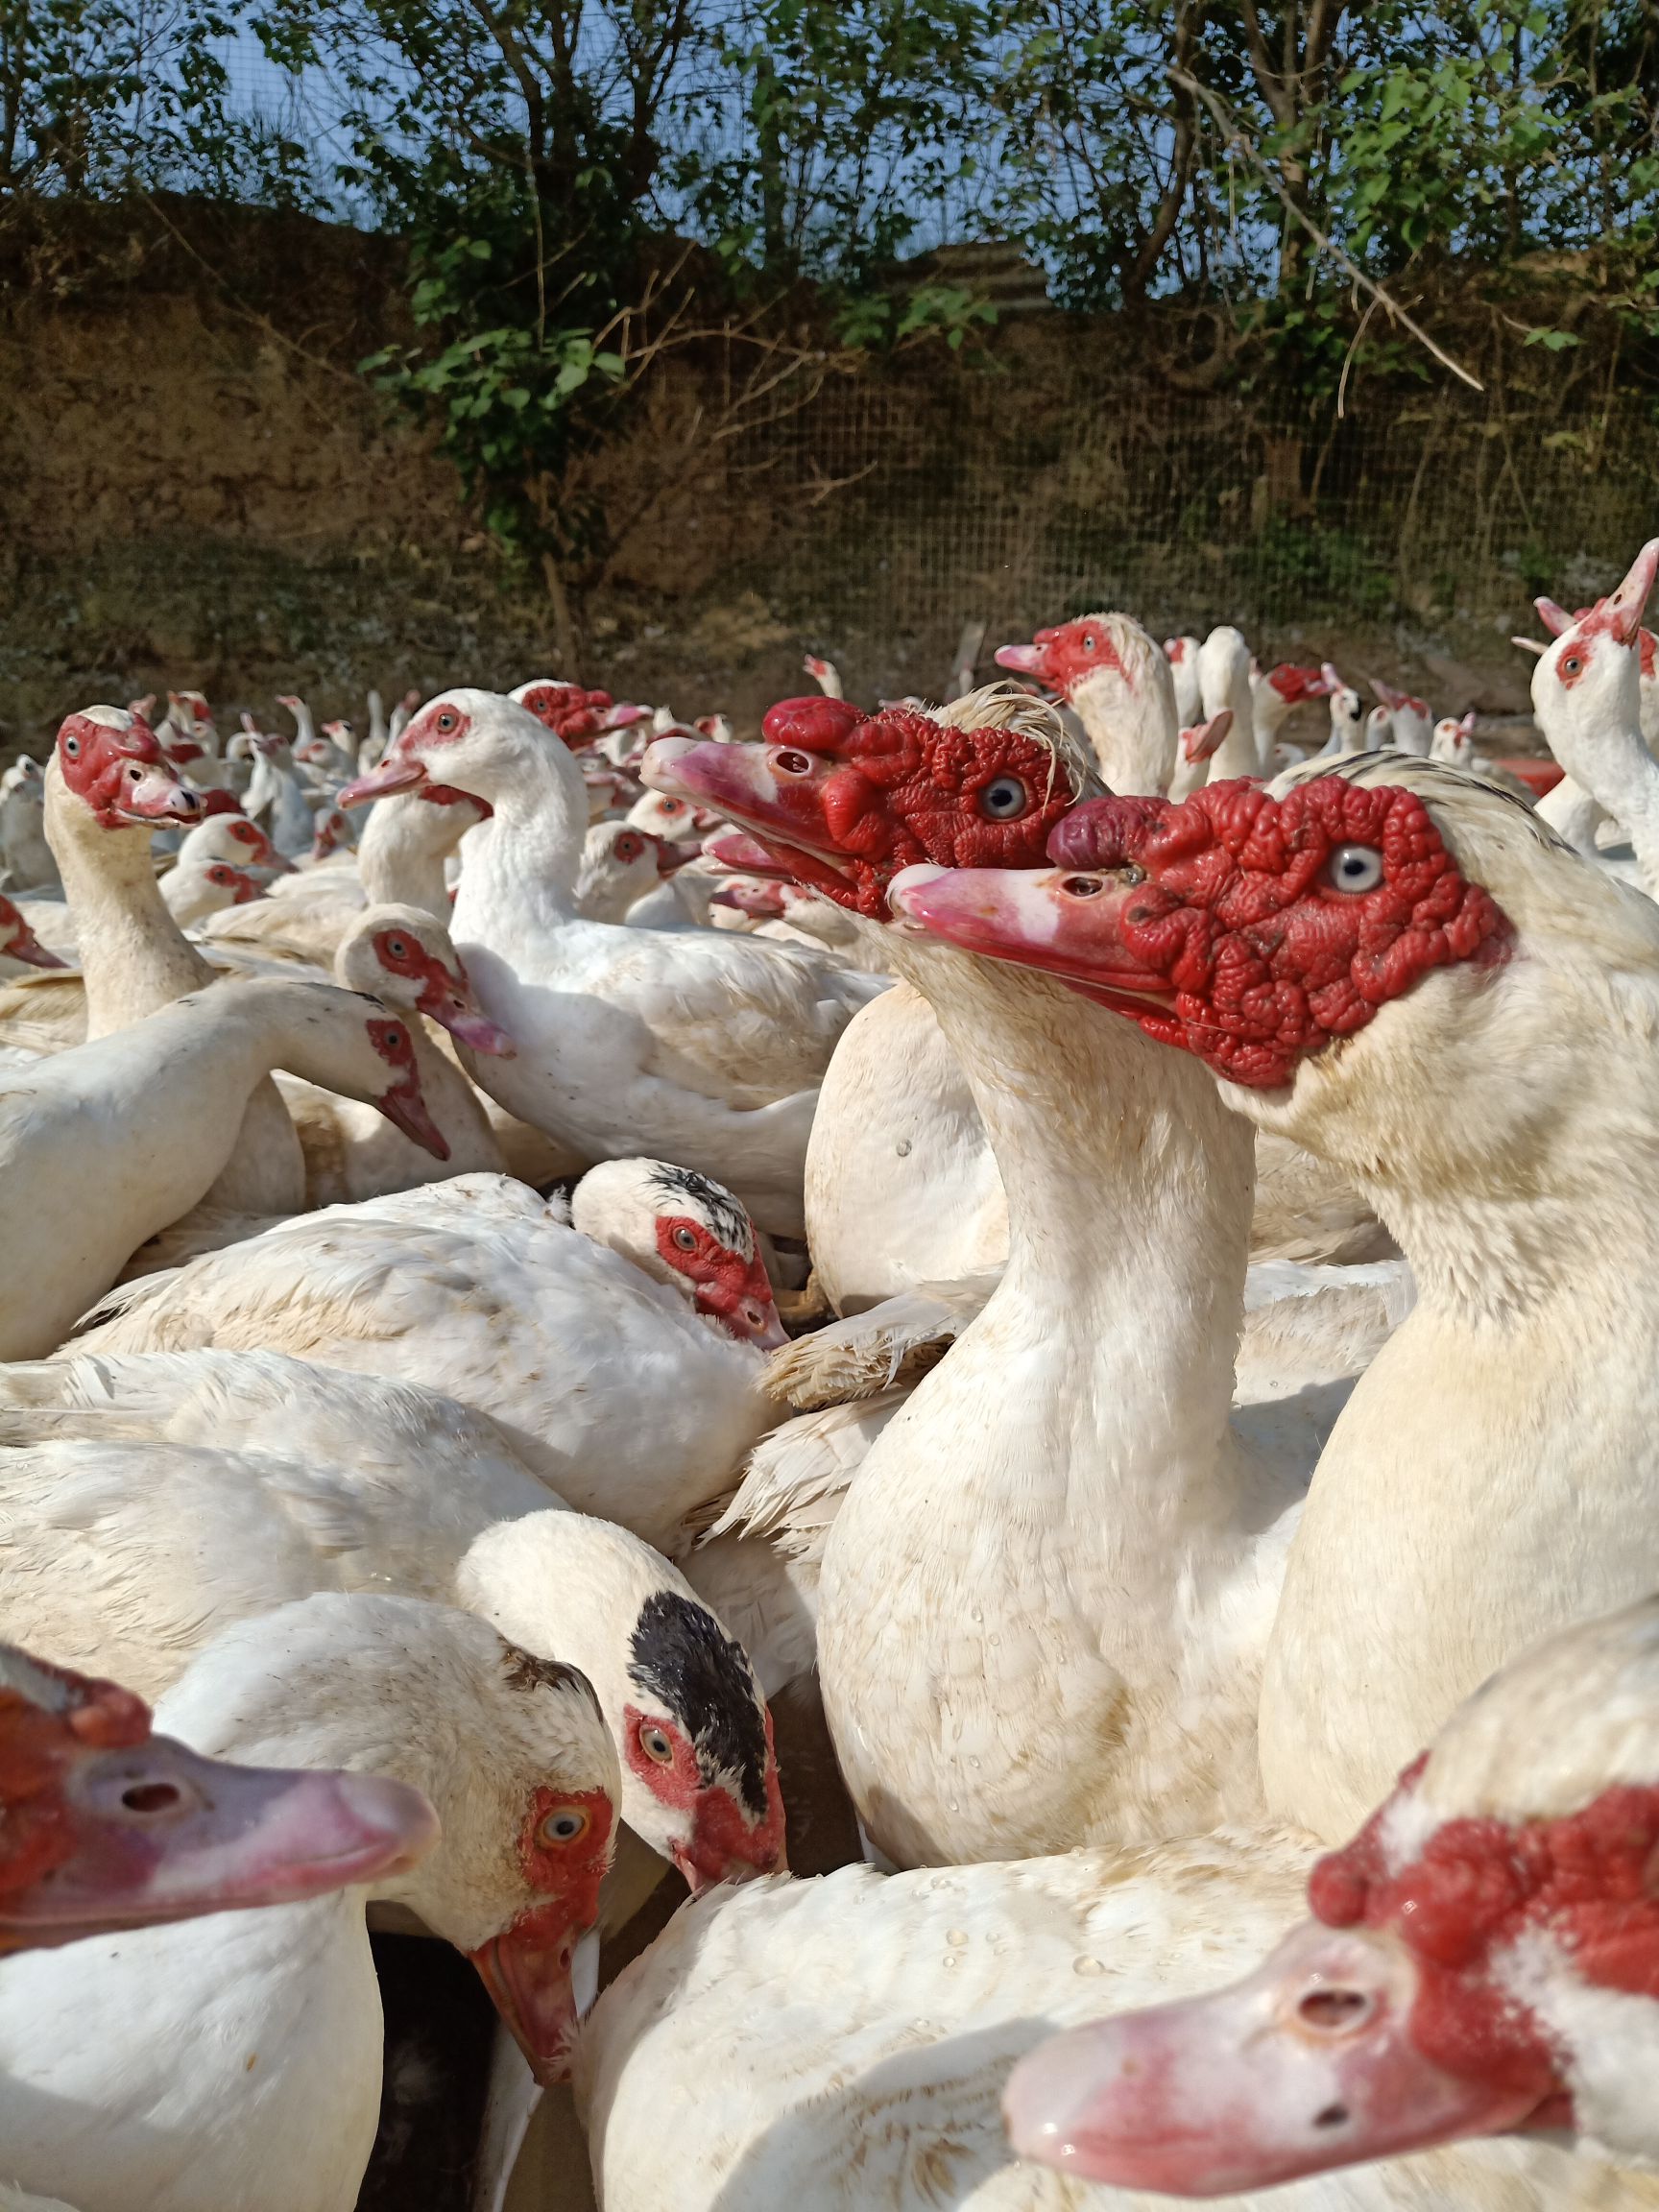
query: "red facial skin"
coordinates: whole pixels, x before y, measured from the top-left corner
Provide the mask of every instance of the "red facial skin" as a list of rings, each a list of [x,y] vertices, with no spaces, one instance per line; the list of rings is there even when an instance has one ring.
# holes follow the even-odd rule
[[[609,1863],[613,1810],[604,1791],[560,1793],[544,1788],[536,1791],[517,1840],[517,1855],[527,1882],[548,1901],[526,1909],[510,1926],[469,1954],[539,2082],[545,2086],[566,2079],[577,2016],[570,1971],[576,1941],[597,1920],[601,1884]],[[569,1819],[582,1821],[581,1832],[566,1841],[556,1835],[554,1823]]]
[[[426,763],[417,753],[459,742],[470,728],[469,716],[454,705],[435,701],[413,717],[375,769],[345,785],[337,796],[337,805],[347,809],[373,798],[408,790],[433,788]]]
[[[776,794],[762,813],[733,788],[747,747],[702,745],[680,757],[673,771],[751,833],[790,878],[873,919],[885,919],[887,887],[898,871],[914,864],[1015,867],[1040,864],[1049,830],[1076,799],[1066,766],[1045,744],[1007,730],[954,731],[911,709],[892,708],[871,716],[845,701],[814,697],[780,703],[763,722]],[[993,819],[983,810],[1004,778],[1023,786],[1023,803],[1017,813]]]
[[[1418,1823],[1408,1816],[1429,1762],[1407,1768],[1391,1798],[1348,1845],[1317,1862],[1308,1885],[1311,1915],[1251,1977],[1212,1995],[1110,2018],[1042,2047],[1016,2069],[1005,2104],[1017,2147],[1078,2178],[1199,2196],[1256,2189],[1312,2173],[1484,2133],[1575,2128],[1571,2055],[1520,1992],[1514,1966],[1558,1968],[1589,1987],[1659,1998],[1659,1788],[1616,1784],[1573,1814],[1533,1819],[1469,1816]]]
[[[10,899],[0,893],[0,952],[26,964],[48,970],[62,969],[66,964],[41,946],[24,917]]]
[[[264,1772],[206,1760],[166,1738],[153,1737],[147,1705],[122,1688],[12,1653],[0,1697],[0,1954],[72,1942],[99,1933],[175,1920],[200,1912],[298,1899],[414,1864],[437,1839],[437,1821],[423,1797],[396,1784],[322,1773]],[[31,1671],[45,1682],[19,1686]]]
[[[1372,679],[1372,688],[1390,710],[1405,710],[1426,720],[1430,717],[1431,710],[1427,703],[1381,680]]]
[[[623,1754],[631,1771],[666,1806],[692,1816],[689,1839],[672,1845],[674,1861],[694,1896],[720,1882],[783,1870],[785,1819],[774,1750],[772,1719],[766,1714],[766,1814],[757,1823],[751,1820],[733,1790],[720,1778],[704,1779],[695,1748],[675,1721],[628,1704],[624,1713]],[[672,1748],[670,1761],[659,1761],[645,1748],[643,1734],[661,1732]]]
[[[416,1008],[474,1048],[498,1057],[514,1057],[514,1048],[508,1036],[490,1022],[474,997],[464,967],[458,960],[453,970],[410,932],[394,927],[375,932],[371,941],[377,960],[386,974],[421,983]]]
[[[994,656],[998,666],[1034,676],[1039,683],[1069,700],[1080,684],[1104,667],[1125,674],[1108,632],[1096,617],[1083,617],[1037,632],[1031,646],[1001,646]]]
[[[230,888],[233,893],[231,903],[238,906],[263,897],[261,886],[245,873],[225,863],[211,863],[206,871],[207,879],[218,886]]]
[[[229,824],[227,834],[245,851],[243,854],[247,864],[281,873],[294,872],[293,864],[277,853],[263,830],[252,821],[243,818]],[[239,812],[233,802],[229,808],[207,805],[207,813]]]
[[[202,813],[201,798],[182,783],[148,725],[135,717],[124,728],[110,727],[84,714],[67,716],[57,735],[57,758],[66,787],[85,804],[101,827],[114,829],[132,824],[164,821],[194,823]]]
[[[757,1250],[748,1257],[719,1243],[703,1222],[691,1216],[659,1216],[656,1223],[656,1244],[662,1262],[695,1285],[695,1310],[715,1318],[732,1336],[773,1350],[788,1340],[779,1318],[765,1263]]]
[[[603,690],[587,690],[573,684],[548,683],[529,685],[517,702],[572,749],[587,744],[612,725],[604,718],[614,704],[612,695]]]
[[[1510,927],[1487,891],[1460,875],[1420,797],[1401,786],[1363,787],[1331,776],[1304,783],[1277,801],[1245,779],[1208,786],[1181,805],[1149,799],[1094,800],[1073,810],[1049,840],[1052,858],[1072,869],[1143,872],[1144,881],[1056,892],[1083,910],[1085,930],[1098,913],[1106,964],[1135,970],[1146,980],[1127,984],[1166,994],[1167,1009],[1132,1009],[1145,1034],[1188,1049],[1231,1080],[1262,1089],[1286,1084],[1303,1056],[1358,1029],[1431,968],[1477,958],[1491,962],[1506,955]],[[1381,854],[1382,878],[1369,891],[1343,891],[1325,871],[1350,846]],[[1087,981],[1089,971],[1079,962],[1067,973]]]
[[[1268,672],[1265,680],[1282,698],[1291,704],[1328,696],[1342,685],[1334,680],[1334,672],[1327,668],[1313,669],[1282,662]]]
[[[1659,1845],[1659,1788],[1627,1786],[1611,1788],[1575,1815],[1517,1824],[1494,1818],[1452,1818],[1434,1830],[1417,1860],[1390,1876],[1380,1812],[1349,1845],[1318,1862],[1310,1880],[1310,1909],[1329,1927],[1386,1929],[1414,1956],[1421,1977],[1410,2029],[1415,2045],[1446,2071],[1500,2084],[1532,2101],[1534,2127],[1571,2127],[1573,2103],[1561,2080],[1561,2056],[1537,2022],[1494,1977],[1494,1964],[1529,1930],[1546,1931],[1589,1984],[1648,1997],[1659,1996],[1659,1901],[1651,1879]],[[1427,1762],[1421,1759],[1402,1776],[1396,1795],[1413,1794]]]
[[[398,1021],[372,1020],[365,1025],[373,1049],[397,1074],[398,1080],[382,1093],[376,1102],[381,1112],[409,1139],[442,1161],[450,1157],[448,1144],[432,1120],[422,1094],[414,1046],[407,1028]]]

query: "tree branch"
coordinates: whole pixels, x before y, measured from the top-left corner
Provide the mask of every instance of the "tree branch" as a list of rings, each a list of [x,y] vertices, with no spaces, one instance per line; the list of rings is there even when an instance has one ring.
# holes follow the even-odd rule
[[[1259,171],[1287,213],[1346,274],[1382,305],[1391,320],[1402,325],[1438,361],[1469,388],[1483,393],[1482,382],[1442,349],[1390,295],[1357,264],[1341,246],[1324,232],[1296,202],[1223,102],[1188,72],[1170,64],[1168,75],[1208,108],[1229,144],[1236,144]]]

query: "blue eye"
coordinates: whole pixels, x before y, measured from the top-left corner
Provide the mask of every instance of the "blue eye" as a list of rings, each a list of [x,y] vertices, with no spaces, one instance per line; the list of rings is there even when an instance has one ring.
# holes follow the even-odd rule
[[[1383,880],[1384,868],[1382,854],[1375,849],[1359,845],[1347,845],[1336,849],[1328,863],[1327,876],[1333,886],[1345,893],[1363,894],[1377,887]]]
[[[1029,795],[1022,781],[1011,775],[1004,775],[995,779],[984,787],[979,798],[980,812],[988,818],[998,821],[1016,819],[1025,811],[1029,804]]]

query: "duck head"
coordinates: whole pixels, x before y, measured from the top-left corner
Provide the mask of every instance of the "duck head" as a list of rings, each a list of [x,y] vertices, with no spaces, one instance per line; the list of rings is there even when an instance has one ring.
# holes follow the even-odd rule
[[[128,709],[97,705],[65,718],[56,739],[56,761],[65,786],[87,807],[102,828],[165,823],[194,824],[202,815],[201,796],[184,784],[147,723]]]
[[[1311,1914],[1251,1977],[1213,1995],[1106,2020],[1044,2043],[1014,2070],[1003,2105],[1016,2149],[1076,2178],[1196,2197],[1254,2190],[1341,2166],[1503,2130],[1567,2130],[1602,2156],[1649,2159],[1659,2141],[1647,2081],[1659,2050],[1659,1910],[1652,1874],[1659,1852],[1659,1603],[1650,1600],[1551,1639],[1477,1691],[1353,1842],[1315,1864],[1308,1890]]]
[[[210,1760],[152,1730],[148,1707],[129,1691],[42,1663],[8,1646],[0,1648],[0,1951],[63,1944],[99,1933],[310,1896],[413,1868],[437,1839],[437,1821],[424,1795],[393,1781],[337,1772],[263,1770]]]
[[[1088,763],[1066,737],[1052,709],[1014,686],[993,685],[954,703],[936,716],[904,705],[867,714],[849,702],[819,696],[782,702],[767,712],[763,744],[702,744],[677,737],[659,740],[647,753],[642,775],[652,787],[713,808],[746,830],[754,845],[722,841],[721,856],[752,873],[781,875],[873,920],[887,917],[887,887],[902,869],[912,864],[1022,866],[1039,861],[1050,830],[1083,792],[1099,787]]]

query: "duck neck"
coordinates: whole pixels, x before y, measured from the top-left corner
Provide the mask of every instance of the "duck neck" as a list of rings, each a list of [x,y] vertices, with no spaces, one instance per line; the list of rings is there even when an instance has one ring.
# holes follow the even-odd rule
[[[456,900],[455,934],[488,944],[502,926],[541,933],[574,919],[576,886],[588,824],[586,789],[579,767],[560,740],[550,734],[535,740],[516,733],[505,742],[496,786],[482,794],[494,811],[473,833]]]
[[[166,906],[151,859],[151,830],[141,825],[106,830],[64,783],[55,757],[45,773],[45,824],[47,837],[62,879],[67,903],[76,920],[86,1003],[88,1040],[115,1032],[213,978],[211,969],[187,942]]]
[[[1003,1372],[1002,1404],[1015,1427],[1042,1426],[1050,1454],[1063,1433],[1070,1454],[1065,1476],[1077,1516],[1111,1549],[1145,1540],[1165,1554],[1172,1528],[1227,1511],[1224,1447],[1241,1312],[1254,1180],[1253,1132],[1222,1104],[1205,1070],[1147,1042],[1131,1023],[1045,977],[902,939],[896,963],[928,998],[973,1091],[1007,1191],[1010,1238],[1008,1269],[982,1317],[927,1387],[948,1391],[974,1334],[987,1338]],[[1053,1404],[1039,1406],[1021,1384],[1021,1351],[1054,1377]]]
[[[1593,741],[1584,742],[1580,720],[1570,704],[1566,713],[1545,711],[1540,717],[1547,741],[1572,780],[1581,785],[1605,812],[1614,816],[1627,832],[1644,883],[1650,896],[1659,896],[1659,763],[1648,750],[1641,730],[1639,686],[1634,675],[1622,691],[1617,714],[1595,727]],[[1579,848],[1594,854],[1593,833]]]
[[[446,922],[451,912],[445,863],[475,818],[470,808],[432,805],[416,794],[397,794],[378,802],[371,812],[358,848],[358,871],[370,905],[412,904]]]

